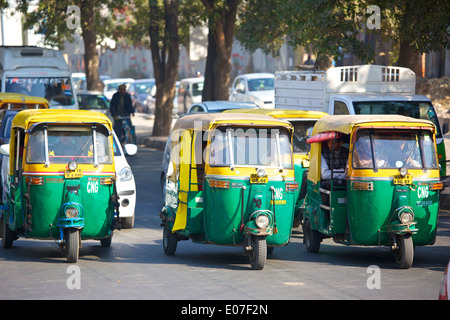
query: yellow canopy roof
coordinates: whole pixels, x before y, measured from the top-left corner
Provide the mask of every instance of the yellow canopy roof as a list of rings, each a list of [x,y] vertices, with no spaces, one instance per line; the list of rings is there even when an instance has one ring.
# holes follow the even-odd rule
[[[40,97],[33,96],[29,96],[17,93],[2,93],[4,92],[0,93],[0,107],[3,108],[7,108],[7,104],[9,103],[14,104],[22,104],[35,105],[37,104],[46,106],[48,108],[49,103],[47,99]]]
[[[12,127],[19,127],[25,129],[27,129],[31,124],[44,122],[51,123],[69,124],[98,123],[105,125],[110,131],[112,128],[112,124],[108,117],[105,114],[98,112],[83,110],[48,109],[28,109],[19,112],[14,118],[12,123]]]
[[[218,123],[224,123],[248,125],[274,125],[290,127],[291,126],[287,121],[276,119],[267,115],[259,114],[228,113],[197,113],[181,116],[174,125],[173,131],[180,129],[189,129],[206,130],[210,129],[213,124]]]
[[[257,114],[261,114],[268,115],[274,118],[285,119],[304,118],[319,119],[328,115],[327,113],[318,111],[303,110],[293,109],[264,109],[260,108],[252,109],[245,108],[243,109],[232,109],[224,111],[223,113],[236,113]]]
[[[435,127],[431,121],[398,115],[332,115],[319,119],[316,123],[313,130],[313,136],[319,133],[333,131],[340,132],[344,134],[350,134],[354,126],[365,124],[363,125],[384,126],[426,126]]]

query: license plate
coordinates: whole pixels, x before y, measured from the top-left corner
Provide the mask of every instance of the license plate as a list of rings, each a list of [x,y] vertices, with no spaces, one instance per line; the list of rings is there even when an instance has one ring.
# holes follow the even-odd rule
[[[407,175],[403,177],[400,175],[398,175],[394,176],[393,183],[397,185],[407,185],[412,184],[412,176],[408,174]]]
[[[268,182],[268,179],[267,175],[260,177],[256,174],[251,174],[250,177],[250,183],[253,184],[263,184]]]
[[[65,171],[65,178],[71,179],[76,178],[80,178],[84,175],[83,174],[81,170],[82,169],[78,169],[74,171],[66,170]]]

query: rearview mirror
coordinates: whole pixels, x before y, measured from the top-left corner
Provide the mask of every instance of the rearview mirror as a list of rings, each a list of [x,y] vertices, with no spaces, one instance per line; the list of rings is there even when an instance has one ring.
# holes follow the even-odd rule
[[[125,144],[124,146],[124,150],[127,155],[132,156],[136,154],[137,152],[137,145],[133,144]]]
[[[9,144],[4,144],[0,146],[0,154],[4,155],[5,156],[9,156],[9,152],[10,146]]]

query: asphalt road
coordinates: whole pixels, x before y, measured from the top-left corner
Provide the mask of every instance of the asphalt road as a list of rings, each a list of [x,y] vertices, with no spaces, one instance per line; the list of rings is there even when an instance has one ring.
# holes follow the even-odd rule
[[[450,258],[450,212],[440,212],[438,237],[435,246],[416,247],[413,267],[408,270],[396,269],[393,256],[387,249],[374,247],[348,247],[324,240],[319,254],[307,254],[300,229],[295,229],[289,246],[276,249],[262,271],[251,270],[248,261],[241,248],[194,244],[190,241],[179,242],[175,256],[165,256],[162,247],[162,230],[158,213],[162,205],[159,184],[159,174],[162,151],[140,147],[137,155],[128,159],[136,177],[137,191],[136,221],[133,229],[115,231],[111,247],[103,249],[98,241],[84,241],[77,265],[69,264],[54,242],[22,239],[16,240],[12,249],[0,249],[0,299],[126,299],[197,300],[223,300],[251,300],[260,304],[270,300],[363,299],[381,299],[390,300],[403,299],[432,300],[437,299],[444,269]],[[191,311],[183,308],[188,306],[188,302],[181,301],[171,312],[175,314]]]

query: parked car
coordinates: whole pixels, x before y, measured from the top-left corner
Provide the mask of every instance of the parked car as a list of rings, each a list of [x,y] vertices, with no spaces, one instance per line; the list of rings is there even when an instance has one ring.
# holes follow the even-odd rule
[[[182,114],[187,112],[190,105],[194,103],[201,102],[202,98],[202,94],[204,85],[204,77],[195,77],[193,78],[188,78],[180,80],[179,92],[178,93],[178,114]]]
[[[226,110],[235,109],[252,108],[250,109],[259,108],[259,106],[252,102],[227,101],[207,101],[195,103],[190,107],[187,113],[211,112],[222,112]]]
[[[101,112],[107,115],[112,122],[112,117],[110,113],[110,105],[108,100],[105,95],[101,92],[97,91],[78,91],[77,96],[79,107],[79,109],[84,110],[89,110],[94,111]]]
[[[233,82],[230,94],[230,100],[235,101],[252,101],[262,108],[274,108],[274,74],[266,73],[251,73],[247,74],[238,75]]]
[[[110,101],[114,93],[118,91],[118,86],[121,84],[126,84],[127,86],[127,91],[129,91],[130,85],[130,83],[134,82],[134,79],[130,78],[116,78],[112,79],[105,79],[103,82],[105,86],[103,92],[106,97]]]
[[[129,92],[131,96],[136,113],[137,112],[154,113],[154,105],[152,106],[147,104],[147,99],[150,95],[152,91],[153,87],[155,87],[155,79],[139,79],[141,80],[136,80],[130,84]]]

